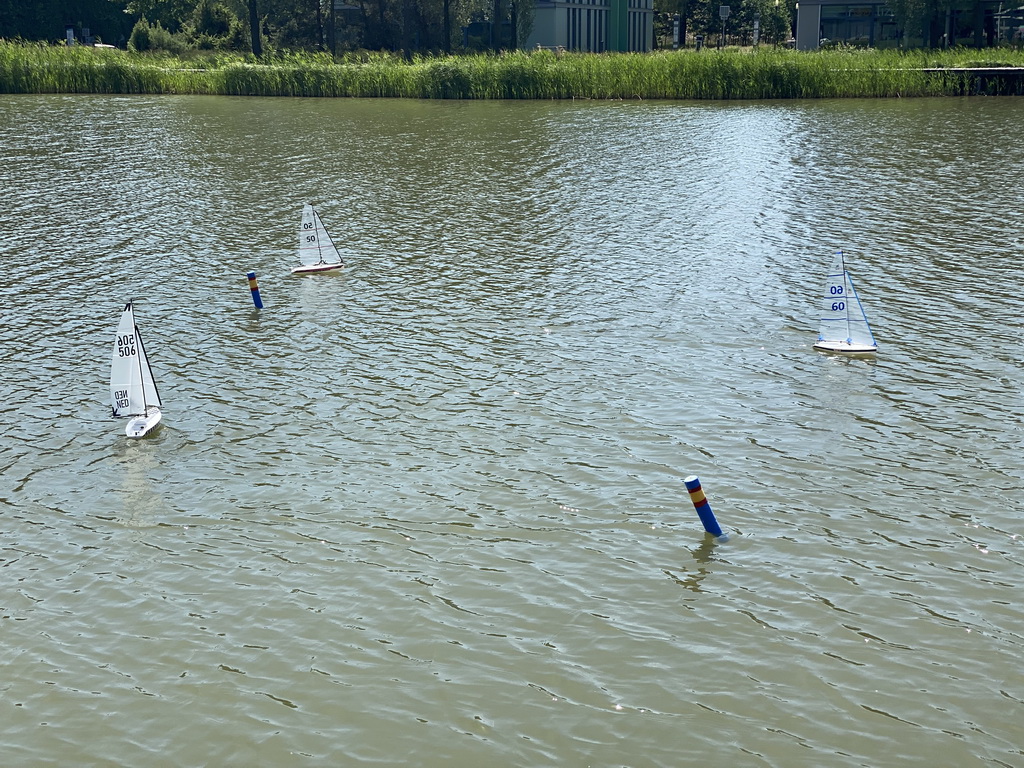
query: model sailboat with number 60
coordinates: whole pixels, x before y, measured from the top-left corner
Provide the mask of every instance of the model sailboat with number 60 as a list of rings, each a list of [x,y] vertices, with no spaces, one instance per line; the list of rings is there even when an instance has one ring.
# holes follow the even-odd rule
[[[142,339],[134,317],[133,305],[130,300],[125,306],[118,327],[112,355],[110,385],[112,416],[117,417],[130,417],[125,432],[127,437],[140,438],[159,424],[162,418],[160,398]]]
[[[850,274],[846,268],[844,254],[839,250],[827,277],[817,342],[813,345],[815,349],[832,352],[855,353],[872,353],[877,351],[877,346]]]

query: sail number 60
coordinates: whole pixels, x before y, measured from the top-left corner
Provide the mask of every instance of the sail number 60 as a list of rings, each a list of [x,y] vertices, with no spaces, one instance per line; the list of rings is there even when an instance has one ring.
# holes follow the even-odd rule
[[[845,303],[841,301],[839,302],[833,302],[831,306],[833,311],[841,311],[845,309]]]

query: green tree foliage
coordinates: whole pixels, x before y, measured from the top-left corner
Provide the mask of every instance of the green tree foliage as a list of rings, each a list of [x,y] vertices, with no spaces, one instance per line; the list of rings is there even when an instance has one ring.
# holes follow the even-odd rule
[[[135,19],[144,17],[152,24],[159,24],[164,28],[172,32],[178,32],[189,19],[196,7],[196,2],[192,0],[107,0],[114,5],[120,6],[124,13]]]
[[[100,42],[117,45],[124,45],[130,33],[135,19],[123,13],[124,3],[116,4],[106,0],[0,0],[0,38],[48,41],[55,42],[65,39],[65,25],[69,24],[74,27],[76,37],[81,38],[85,28]]]
[[[178,54],[185,50],[188,46],[188,41],[183,34],[175,34],[166,29],[158,22],[151,25],[143,16],[135,25],[128,41],[128,49],[137,52],[149,52],[160,51]]]
[[[929,38],[930,20],[936,5],[935,0],[889,0],[888,5],[892,10],[898,28],[903,31],[904,39],[925,39]]]
[[[777,3],[773,0],[655,0],[655,11],[661,22],[661,35],[667,39],[671,36],[673,20],[677,14],[680,19],[681,34],[686,36],[687,44],[693,45],[694,35],[703,35],[707,45],[716,45],[722,30],[722,21],[719,14],[720,5],[729,5],[730,11],[726,23],[726,38],[729,45],[751,45],[753,41],[754,20],[758,20],[760,29],[759,42],[763,44],[783,44],[790,38],[796,0],[781,0]]]
[[[318,50],[324,47],[326,31],[323,21],[326,4],[321,4],[320,0],[259,0],[259,8],[264,34],[275,47],[293,50]]]
[[[489,31],[496,11],[501,24],[493,26],[502,30],[500,39],[488,32],[484,43],[487,47],[505,49],[524,44],[533,22],[532,1],[524,12],[523,0],[495,2],[491,0],[347,0],[350,9],[337,14],[333,21],[327,17],[328,28],[333,23],[341,49],[348,47],[360,47],[372,50],[439,52],[457,51],[463,48],[463,30],[472,22],[482,23]],[[514,21],[517,32],[514,38],[509,31]]]
[[[226,37],[230,34],[232,23],[237,21],[237,17],[222,3],[217,0],[200,0],[191,17],[191,25],[193,33],[197,35],[208,35],[212,37]]]
[[[184,27],[191,44],[200,49],[213,50],[232,50],[243,51],[248,49],[249,45],[248,29],[233,9],[220,0],[200,0],[188,22]]]
[[[128,46],[130,50],[137,52],[145,52],[153,50],[151,38],[151,27],[148,21],[143,16],[135,25],[128,41]]]

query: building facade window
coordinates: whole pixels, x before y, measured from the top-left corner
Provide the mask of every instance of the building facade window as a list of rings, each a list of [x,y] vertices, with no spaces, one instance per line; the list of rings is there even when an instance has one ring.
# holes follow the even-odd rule
[[[825,40],[846,42],[851,44],[873,47],[877,45],[893,44],[897,39],[895,19],[891,10],[884,6],[872,4],[851,4],[849,5],[823,5],[821,9],[821,35]]]
[[[620,51],[650,51],[653,46],[653,0],[537,0],[536,12],[533,28],[524,48],[561,48],[572,51],[595,52]]]

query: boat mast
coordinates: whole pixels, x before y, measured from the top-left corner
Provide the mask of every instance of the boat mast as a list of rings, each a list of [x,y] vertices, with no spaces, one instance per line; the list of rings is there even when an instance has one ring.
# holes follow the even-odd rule
[[[323,256],[320,234],[322,232],[326,233],[321,219],[316,209],[311,206],[312,212],[313,210],[314,230],[318,251],[319,264],[326,263]]]
[[[845,266],[845,255],[841,248],[839,254],[841,261],[844,297],[843,300],[845,308],[846,316],[847,335],[846,339],[847,343],[852,344],[852,334],[850,324],[850,288],[851,288],[849,275]]]
[[[145,378],[143,366],[143,359],[145,355],[142,345],[138,327],[134,322],[134,311],[133,313],[133,327],[137,345],[138,345],[138,351],[137,355],[140,381],[140,389],[142,393],[143,407],[143,415],[148,415],[148,406],[146,400]]]
[[[148,415],[149,408],[146,396],[145,373],[145,367],[149,367],[148,356],[146,353],[140,332],[136,324],[135,329],[135,333],[139,349],[139,362],[141,382],[141,386],[144,408],[144,415]],[[159,401],[159,394],[157,389],[155,380],[150,372],[150,378],[153,383],[155,396]],[[145,366],[142,364],[145,359]]]

